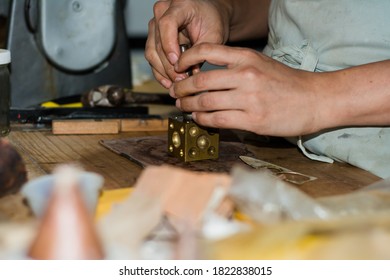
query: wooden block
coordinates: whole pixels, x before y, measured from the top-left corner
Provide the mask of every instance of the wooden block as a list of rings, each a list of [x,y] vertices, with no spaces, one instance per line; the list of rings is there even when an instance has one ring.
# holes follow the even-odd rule
[[[168,127],[168,120],[166,119],[122,119],[121,122],[121,129],[120,127],[121,132],[142,131],[167,131]]]
[[[116,119],[108,120],[53,120],[52,125],[52,130],[53,134],[115,134],[119,133],[120,121]]]

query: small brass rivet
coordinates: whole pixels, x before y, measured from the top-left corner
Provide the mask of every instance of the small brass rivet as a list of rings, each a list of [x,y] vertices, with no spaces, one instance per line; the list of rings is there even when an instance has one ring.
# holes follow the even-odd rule
[[[179,133],[175,131],[172,135],[172,143],[176,148],[180,147],[181,143],[181,141]]]
[[[182,127],[181,126],[180,131],[183,135],[185,132],[185,131],[184,127]]]
[[[214,156],[216,152],[216,150],[214,146],[211,146],[208,150],[208,154],[212,156]]]
[[[198,135],[199,131],[198,127],[194,126],[189,129],[189,133],[191,137],[196,137]]]
[[[189,151],[189,156],[193,158],[195,158],[198,154],[198,152],[196,148],[191,148]]]
[[[205,149],[209,147],[210,143],[209,139],[204,135],[200,136],[197,140],[197,146],[201,149]]]

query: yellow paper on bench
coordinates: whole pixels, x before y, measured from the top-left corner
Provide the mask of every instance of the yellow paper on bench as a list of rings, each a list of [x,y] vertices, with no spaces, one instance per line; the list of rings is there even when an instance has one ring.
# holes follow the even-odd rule
[[[130,188],[125,188],[109,190],[104,190],[100,196],[99,199],[95,216],[97,220],[109,212],[114,204],[119,203],[128,198],[131,193],[133,189],[129,187]]]

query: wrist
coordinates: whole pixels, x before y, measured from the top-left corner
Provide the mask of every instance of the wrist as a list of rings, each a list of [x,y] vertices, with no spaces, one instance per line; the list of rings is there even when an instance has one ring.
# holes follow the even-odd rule
[[[351,104],[351,99],[348,88],[340,81],[339,72],[329,72],[325,73],[314,73],[315,77],[313,78],[314,88],[316,99],[313,105],[313,110],[314,108],[316,118],[313,127],[314,131],[319,131],[327,129],[341,127],[347,124],[351,111],[353,111],[353,104]]]
[[[229,40],[230,34],[231,25],[233,20],[234,2],[236,1],[216,0],[212,0],[208,2],[211,3],[219,14],[221,18],[221,20],[224,30],[223,39],[223,43],[225,43]]]
[[[338,126],[339,116],[336,114],[340,111],[337,107],[341,104],[335,97],[337,96],[334,91],[333,84],[334,81],[329,73],[318,73],[306,72],[302,75],[304,80],[300,84],[306,85],[305,94],[301,96],[306,96],[301,101],[302,110],[296,113],[301,115],[303,121],[302,132],[303,135],[315,133],[327,129]]]
[[[229,22],[229,41],[237,41],[244,40],[261,38],[265,38],[268,34],[268,16],[269,8],[271,0],[231,0],[229,1],[222,1],[227,7]]]

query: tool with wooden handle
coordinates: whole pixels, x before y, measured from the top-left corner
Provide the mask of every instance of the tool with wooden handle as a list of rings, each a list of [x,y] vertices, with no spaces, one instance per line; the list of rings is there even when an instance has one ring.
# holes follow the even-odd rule
[[[138,104],[155,104],[174,105],[174,100],[166,93],[153,93],[135,92],[130,89],[113,85],[104,85],[92,89],[85,93],[81,97],[81,101],[84,107],[119,107]]]

